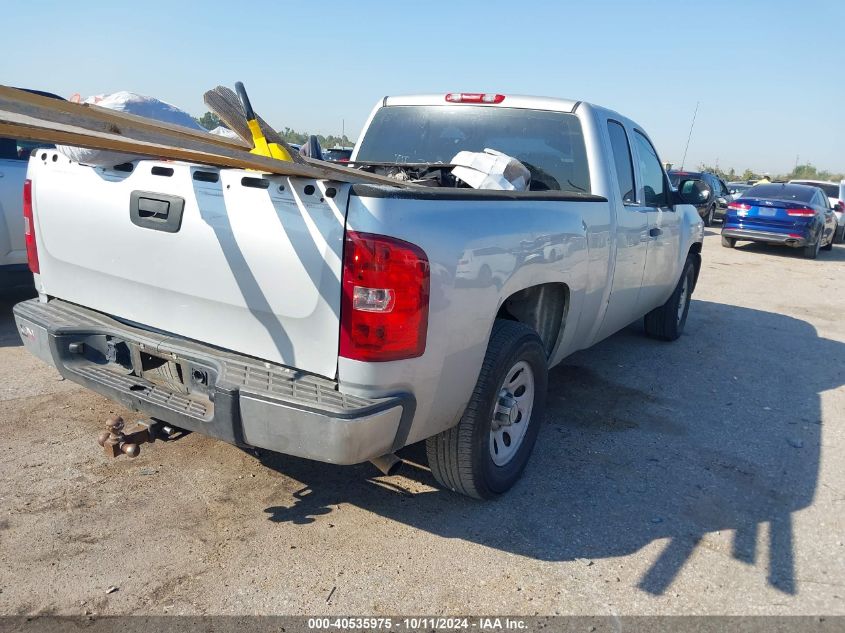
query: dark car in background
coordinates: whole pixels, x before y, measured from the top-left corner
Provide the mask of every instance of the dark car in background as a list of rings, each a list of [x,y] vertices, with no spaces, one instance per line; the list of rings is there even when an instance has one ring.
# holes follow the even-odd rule
[[[716,175],[709,172],[694,172],[678,170],[672,170],[668,172],[672,186],[676,188],[681,180],[694,179],[704,180],[708,185],[714,194],[697,207],[698,212],[707,227],[711,226],[716,218],[724,218],[728,203],[731,197],[728,187],[725,182]]]
[[[348,162],[353,152],[353,148],[334,147],[334,148],[323,149],[323,154],[324,160],[339,162]]]
[[[728,190],[731,196],[732,200],[736,199],[740,197],[749,189],[754,185],[743,182],[736,182],[732,181],[727,183]]]
[[[728,248],[733,248],[738,240],[779,244],[802,249],[805,257],[815,260],[820,249],[831,250],[833,246],[836,218],[824,192],[817,187],[783,183],[767,183],[752,187],[739,198],[729,204],[721,234],[721,244]]]

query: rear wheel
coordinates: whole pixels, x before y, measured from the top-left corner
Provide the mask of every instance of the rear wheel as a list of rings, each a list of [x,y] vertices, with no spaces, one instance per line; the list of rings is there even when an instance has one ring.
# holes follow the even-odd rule
[[[668,300],[660,307],[653,310],[646,315],[644,321],[646,334],[653,338],[668,341],[676,340],[682,334],[688,314],[691,297],[694,285],[694,265],[692,259],[687,259],[680,278],[674,291]]]
[[[821,250],[830,251],[834,248],[833,247],[835,239],[835,230],[834,232],[831,236],[830,241],[827,245],[821,247]]]
[[[705,227],[709,227],[713,224],[715,213],[715,205],[711,205],[705,215],[703,219]]]
[[[721,235],[721,246],[728,248],[734,248],[736,244],[736,239],[728,237]]]
[[[543,419],[547,381],[547,361],[542,343],[534,330],[518,322],[496,319],[479,378],[469,403],[458,425],[428,439],[426,445],[428,461],[433,475],[442,485],[454,491],[477,498],[492,498],[507,491],[519,478],[528,461]]]
[[[819,253],[820,248],[821,244],[821,233],[817,240],[813,243],[808,245],[803,248],[803,256],[808,259],[816,259]]]

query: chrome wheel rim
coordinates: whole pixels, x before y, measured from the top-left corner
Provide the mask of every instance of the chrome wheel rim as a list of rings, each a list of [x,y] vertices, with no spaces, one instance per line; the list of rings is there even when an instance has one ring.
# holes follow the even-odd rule
[[[489,446],[491,458],[496,466],[505,466],[510,462],[519,450],[530,422],[535,392],[535,379],[530,365],[524,361],[517,361],[507,373],[498,393],[491,423]]]
[[[683,317],[684,311],[686,307],[688,298],[688,286],[689,276],[685,274],[683,278],[683,284],[681,288],[681,292],[679,297],[677,313],[677,322],[680,323]]]

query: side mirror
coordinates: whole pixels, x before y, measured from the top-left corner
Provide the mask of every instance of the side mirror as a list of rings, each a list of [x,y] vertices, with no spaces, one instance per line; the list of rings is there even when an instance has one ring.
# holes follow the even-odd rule
[[[840,201],[833,207],[834,211],[838,212],[842,212],[845,211],[845,205]]]
[[[705,181],[698,179],[687,179],[679,182],[676,194],[676,204],[687,204],[697,206],[704,204],[710,200],[713,194],[711,187]]]
[[[728,203],[726,199],[725,198],[721,196],[717,198],[717,203],[720,208],[726,208]]]

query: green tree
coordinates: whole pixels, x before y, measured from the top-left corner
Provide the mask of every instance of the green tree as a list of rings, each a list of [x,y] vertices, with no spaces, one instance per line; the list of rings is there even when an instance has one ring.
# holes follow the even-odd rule
[[[220,119],[215,113],[211,112],[207,112],[199,118],[196,118],[196,121],[207,130],[212,130],[219,126],[224,125]]]

